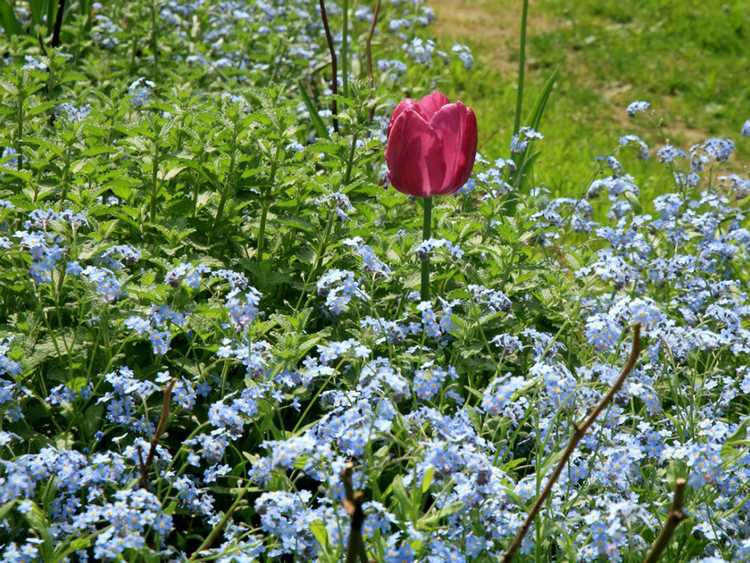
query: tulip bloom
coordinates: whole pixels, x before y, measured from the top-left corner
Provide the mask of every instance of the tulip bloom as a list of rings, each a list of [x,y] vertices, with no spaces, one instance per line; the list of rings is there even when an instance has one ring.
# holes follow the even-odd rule
[[[439,92],[434,92],[416,102],[410,99],[403,100],[393,112],[389,126],[385,156],[389,171],[389,181],[400,192],[423,199],[423,240],[431,239],[432,196],[453,194],[464,185],[470,177],[475,159],[477,146],[477,125],[475,113],[461,102],[451,103],[445,95]],[[423,301],[430,301],[430,268],[429,255],[422,258],[421,297]]]
[[[445,95],[439,92],[435,92],[416,102],[410,99],[403,100],[394,110],[390,122],[385,156],[389,169],[389,180],[398,191],[410,195],[423,198],[454,193],[467,182],[472,170],[477,150],[477,124],[474,112],[461,102],[451,103]]]

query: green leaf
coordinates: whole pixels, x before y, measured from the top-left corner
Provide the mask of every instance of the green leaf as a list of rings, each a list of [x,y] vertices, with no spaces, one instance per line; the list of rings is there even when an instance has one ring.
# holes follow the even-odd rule
[[[33,25],[36,26],[40,25],[42,20],[42,16],[47,12],[48,6],[48,0],[30,0],[31,12],[31,17]]]
[[[0,23],[7,35],[12,35],[21,34],[23,31],[20,24],[16,18],[15,13],[10,3],[6,0],[0,0]]]
[[[442,520],[459,511],[463,508],[464,503],[460,501],[456,501],[447,505],[436,513],[430,515],[426,515],[417,522],[416,527],[419,530],[427,530],[434,529],[440,526]]]
[[[162,174],[159,174],[161,180],[168,181],[174,178],[187,168],[186,166],[173,166],[166,171]]]
[[[47,102],[40,103],[33,107],[28,110],[27,115],[30,117],[38,115],[47,111],[57,106],[60,103],[57,101],[49,101]]]
[[[422,482],[421,489],[423,494],[427,492],[430,487],[434,477],[434,468],[431,464],[426,470]]]
[[[81,153],[81,156],[86,157],[91,157],[112,152],[114,150],[112,146],[102,145],[97,145],[88,148]]]
[[[56,548],[55,553],[55,560],[62,560],[77,551],[83,550],[91,545],[91,537],[75,538],[68,544],[64,544]]]
[[[313,535],[323,550],[326,550],[328,546],[328,536],[327,529],[324,522],[320,520],[316,520],[310,523],[310,529]]]
[[[530,122],[530,126],[535,129],[538,129],[539,127],[553,88],[559,75],[559,68],[556,68],[552,73],[545,83],[545,84],[535,106]]]
[[[556,68],[547,80],[544,85],[528,122],[531,128],[538,130],[552,91],[559,74],[559,69]],[[512,184],[517,188],[522,188],[524,183],[524,179],[528,177],[534,161],[538,158],[538,153],[527,159],[528,147],[514,159],[517,166],[517,170]]]
[[[51,550],[51,538],[49,534],[49,525],[47,516],[37,504],[32,502],[31,509],[23,515],[29,526],[39,534],[39,536],[43,541],[40,551],[42,552],[44,560],[48,560],[49,553]]]
[[[1,507],[0,508],[0,523],[4,520],[8,513],[13,507],[15,505],[16,501],[10,501],[6,503]]]

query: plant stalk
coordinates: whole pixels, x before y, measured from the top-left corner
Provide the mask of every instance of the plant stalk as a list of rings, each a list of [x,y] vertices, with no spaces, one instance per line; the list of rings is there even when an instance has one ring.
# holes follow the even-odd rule
[[[431,267],[429,253],[426,253],[422,259],[421,272],[421,301],[430,301],[431,297],[430,286],[430,271]],[[432,197],[426,197],[423,201],[423,242],[431,239],[432,217],[432,210],[433,204]]]
[[[139,484],[141,488],[148,489],[148,474],[153,461],[158,443],[166,428],[169,417],[171,396],[172,390],[177,380],[173,379],[163,388],[163,401],[161,414],[158,424],[151,441],[149,451],[145,462],[141,461]]]
[[[158,83],[159,74],[158,47],[158,34],[157,21],[156,0],[151,0],[150,8],[151,26],[150,43],[153,59],[153,64],[152,68],[153,72],[153,79],[154,83]]]
[[[59,0],[53,30],[51,42],[51,47],[59,47],[61,43],[61,30],[64,16],[65,6],[66,0]]]
[[[159,147],[155,136],[153,143],[154,153],[153,155],[152,178],[152,190],[150,206],[150,218],[151,224],[155,222],[156,211],[159,188],[158,176],[159,160]]]
[[[248,491],[250,487],[250,482],[246,486],[241,489],[238,496],[228,510],[224,514],[221,520],[214,527],[209,534],[187,561],[195,561],[197,557],[201,557],[198,554],[210,548],[216,540]]]
[[[237,156],[237,140],[239,133],[239,116],[235,116],[232,141],[232,148],[229,167],[227,173],[223,191],[221,193],[220,199],[213,227],[214,233],[218,228],[223,215],[230,190],[234,192],[235,184],[235,171]]]
[[[342,65],[342,78],[343,92],[344,96],[348,96],[349,88],[348,89],[349,77],[349,0],[343,0],[342,5],[343,14],[342,23],[342,49],[341,53]]]
[[[264,242],[267,219],[268,212],[271,206],[269,195],[268,191],[264,190],[262,196],[262,202],[261,219],[259,227],[256,256],[259,263],[261,263],[265,244]],[[272,165],[268,190],[272,193],[279,164],[279,160],[281,155],[281,145],[279,144],[276,148]]]
[[[521,125],[521,118],[523,102],[525,76],[527,23],[529,4],[529,0],[523,0],[522,16],[520,34],[520,44],[519,63],[517,85],[517,95],[513,134],[518,133]]]
[[[257,249],[257,260],[259,263],[263,261],[262,260],[264,249],[264,242],[267,217],[269,206],[264,202],[262,206],[261,216],[258,234]]]
[[[370,28],[366,42],[366,53],[368,77],[371,91],[370,95],[374,97],[375,84],[372,51],[372,42],[378,21],[381,8],[381,0],[375,0],[375,4]],[[371,100],[371,106],[369,112],[369,121],[372,122],[375,112],[375,104],[374,100]]]
[[[337,58],[326,9],[325,0],[319,0],[320,12],[324,27],[327,42],[331,58],[331,70],[332,74],[331,83],[331,90],[333,97],[331,102],[332,120],[334,131],[339,132],[338,115],[338,109],[336,97],[338,92],[337,75]]]
[[[350,461],[346,466],[342,474],[345,491],[345,498],[343,502],[344,508],[347,513],[350,517],[350,531],[347,548],[346,559],[346,563],[357,563],[358,559],[362,563],[368,563],[362,529],[365,518],[365,514],[362,506],[364,501],[364,496],[362,492],[358,491],[354,492],[352,481],[353,465]]]
[[[25,115],[24,111],[25,97],[25,82],[23,76],[23,72],[20,72],[18,76],[17,88],[18,88],[16,133],[15,138],[15,146],[17,162],[17,170],[23,170],[24,162],[22,140],[24,133],[24,121]]]
[[[644,560],[644,563],[656,563],[660,558],[662,554],[669,545],[673,534],[678,526],[686,517],[683,508],[683,503],[685,490],[687,482],[681,478],[676,480],[673,501],[668,516],[667,520],[661,532],[654,542],[648,554]]]

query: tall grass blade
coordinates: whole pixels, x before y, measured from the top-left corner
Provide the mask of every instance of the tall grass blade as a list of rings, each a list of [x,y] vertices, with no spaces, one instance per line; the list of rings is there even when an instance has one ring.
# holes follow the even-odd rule
[[[545,83],[535,105],[527,125],[536,130],[539,129],[545,111],[553,89],[559,74],[559,68],[556,68],[549,77]],[[514,159],[518,168],[512,183],[517,190],[524,190],[526,186],[526,180],[530,173],[534,159],[528,157],[530,148],[529,146]]]
[[[303,82],[300,79],[299,84],[300,91],[305,105],[307,109],[316,132],[319,137],[329,139],[330,137],[329,133],[324,123],[312,101]]]
[[[10,36],[11,35],[21,34],[23,32],[22,28],[15,15],[12,5],[6,0],[0,0],[0,22],[6,34]]]
[[[520,35],[519,64],[517,82],[517,95],[513,134],[517,133],[521,125],[521,118],[523,102],[525,75],[527,24],[528,18],[529,0],[523,0],[522,16],[521,20]]]

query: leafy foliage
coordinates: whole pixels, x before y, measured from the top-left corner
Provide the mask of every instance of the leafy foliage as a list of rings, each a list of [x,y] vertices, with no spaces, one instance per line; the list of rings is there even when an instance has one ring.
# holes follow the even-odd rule
[[[575,178],[585,191],[560,198],[536,181],[546,147],[554,145],[541,118],[558,75],[552,74],[525,126],[507,149],[478,156],[474,177],[455,196],[436,199],[434,241],[420,248],[418,203],[387,187],[382,155],[389,112],[400,98],[468,80],[474,60],[464,46],[445,50],[429,36],[430,10],[420,2],[385,2],[373,44],[377,72],[370,86],[365,46],[373,11],[359,4],[326,2],[335,32],[347,21],[346,41],[335,43],[349,79],[336,97],[340,131],[332,129],[329,55],[315,2],[155,2],[91,5],[92,13],[71,8],[61,49],[6,30],[0,99],[0,268],[0,520],[4,560],[337,560],[345,553],[349,530],[341,473],[353,461],[353,486],[365,493],[363,535],[368,556],[380,561],[495,561],[509,543],[578,419],[600,399],[628,352],[627,326],[642,323],[646,351],[622,392],[578,450],[520,553],[523,560],[636,560],[658,533],[675,479],[688,478],[687,519],[665,555],[673,560],[748,560],[750,508],[748,274],[747,179],[730,173],[734,142],[714,137],[685,150],[624,137],[610,156],[587,164],[591,178]],[[420,251],[432,252],[434,301],[418,300]],[[634,114],[633,124],[649,122],[657,109]],[[24,21],[26,3],[17,3],[13,18]]]

